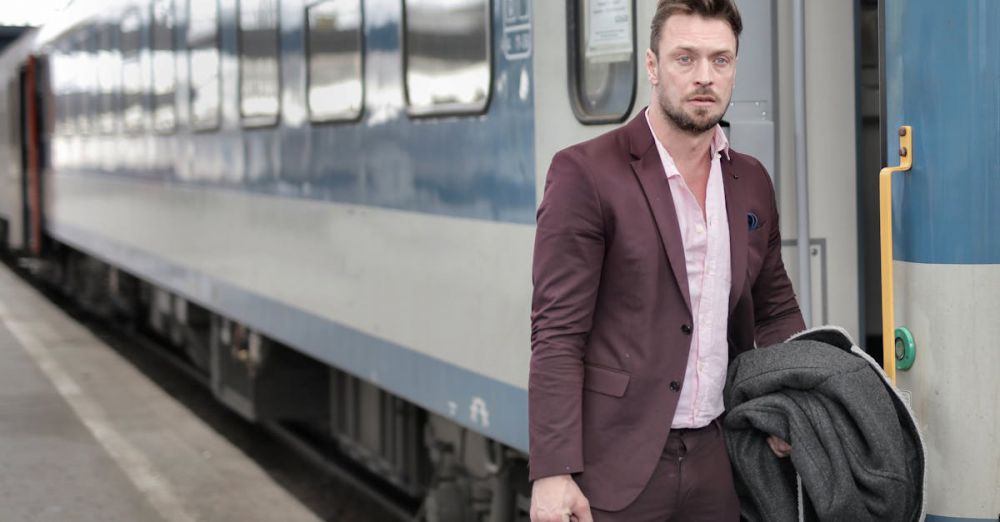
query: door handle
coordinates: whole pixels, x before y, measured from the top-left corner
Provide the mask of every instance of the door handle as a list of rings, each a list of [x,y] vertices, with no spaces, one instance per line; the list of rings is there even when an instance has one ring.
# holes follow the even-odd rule
[[[892,384],[896,384],[896,358],[895,347],[893,263],[892,222],[892,186],[891,181],[893,173],[909,171],[913,163],[912,126],[905,125],[898,128],[900,165],[881,169],[880,174],[880,227],[881,261],[882,312],[883,334],[883,366],[886,374]]]

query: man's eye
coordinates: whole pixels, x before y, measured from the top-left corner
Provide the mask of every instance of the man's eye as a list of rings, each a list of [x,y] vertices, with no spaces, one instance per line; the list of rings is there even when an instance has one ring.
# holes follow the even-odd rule
[[[677,58],[677,62],[683,65],[688,65],[692,63],[692,60],[690,56],[681,56]]]
[[[727,57],[717,57],[715,60],[715,64],[719,66],[728,66],[731,62],[731,60]]]

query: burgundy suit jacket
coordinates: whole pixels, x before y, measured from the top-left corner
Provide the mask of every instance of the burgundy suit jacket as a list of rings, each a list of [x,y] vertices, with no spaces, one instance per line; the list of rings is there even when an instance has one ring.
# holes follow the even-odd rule
[[[552,160],[538,214],[533,266],[532,349],[529,383],[530,479],[572,473],[593,507],[614,511],[624,508],[638,496],[650,478],[665,444],[684,380],[693,324],[683,245],[668,181],[643,112],[627,125],[557,153]],[[780,255],[781,244],[774,189],[765,168],[753,157],[731,151],[720,158],[730,230],[732,279],[728,335],[730,358],[748,349],[780,342],[805,327]]]

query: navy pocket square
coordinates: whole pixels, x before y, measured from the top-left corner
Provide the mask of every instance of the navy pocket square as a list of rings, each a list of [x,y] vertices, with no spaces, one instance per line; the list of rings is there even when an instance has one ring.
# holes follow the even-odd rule
[[[760,228],[760,222],[758,216],[753,212],[748,212],[747,216],[748,222],[748,227],[749,231],[754,231]]]

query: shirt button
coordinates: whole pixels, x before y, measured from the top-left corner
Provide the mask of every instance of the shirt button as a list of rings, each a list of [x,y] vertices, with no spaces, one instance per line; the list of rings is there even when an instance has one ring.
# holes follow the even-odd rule
[[[670,382],[669,386],[672,391],[677,392],[681,389],[681,385],[676,381],[671,381],[673,382]]]
[[[686,335],[690,335],[692,332],[692,328],[688,323],[687,325],[686,323],[681,325],[681,331]]]
[[[696,228],[697,233],[701,234],[705,231],[703,226],[701,225],[697,225]]]

